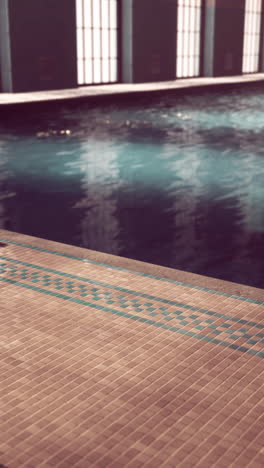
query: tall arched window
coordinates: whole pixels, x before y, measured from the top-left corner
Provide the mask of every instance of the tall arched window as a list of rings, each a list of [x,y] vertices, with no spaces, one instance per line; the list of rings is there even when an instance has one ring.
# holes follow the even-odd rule
[[[85,84],[108,83],[116,82],[118,78],[118,0],[76,0],[77,39],[78,78],[79,85]]]
[[[176,70],[176,77],[192,77],[200,75],[200,61],[201,39],[201,22],[202,0],[178,0],[177,27],[177,47]]]
[[[260,45],[261,18],[262,4],[262,0],[246,0],[245,18],[244,29],[244,37],[243,60],[243,73],[255,73],[259,71]]]

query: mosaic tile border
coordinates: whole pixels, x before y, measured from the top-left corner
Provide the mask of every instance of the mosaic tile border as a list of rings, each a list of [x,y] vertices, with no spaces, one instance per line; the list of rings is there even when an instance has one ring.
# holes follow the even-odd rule
[[[240,351],[264,358],[263,346],[264,340],[264,332],[259,332],[264,329],[261,324],[233,317],[223,314],[169,300],[105,283],[40,266],[3,256],[0,257],[0,281],[19,286],[31,290],[90,307],[91,308],[107,312],[175,332]]]
[[[223,318],[231,321],[237,323],[250,326],[256,326],[256,327],[264,330],[264,325],[230,316],[217,312],[209,311],[205,309],[166,299],[151,295],[146,293],[142,293],[126,288],[90,279],[59,271],[33,264],[19,260],[3,256],[0,256],[0,260],[25,266],[30,268],[35,269],[56,275],[77,280],[77,281],[82,282],[89,283],[93,285],[97,285],[101,287],[108,288],[119,292],[132,294],[136,296],[166,304],[169,304],[177,307],[181,307],[188,310],[202,313],[219,318],[223,319]],[[0,273],[5,271],[5,267],[0,262]],[[68,288],[73,290],[73,287]]]
[[[120,267],[105,263],[87,259],[67,254],[64,253],[43,248],[9,240],[5,239],[0,239],[0,242],[27,248],[34,250],[59,256],[66,258],[84,262],[117,270],[131,273],[135,275],[140,276],[146,277],[161,281],[170,283],[175,284],[197,290],[208,292],[212,294],[226,297],[260,305],[264,305],[264,301],[261,301],[250,298],[248,298],[227,293],[208,288],[203,287],[174,280],[136,271],[121,267]]]

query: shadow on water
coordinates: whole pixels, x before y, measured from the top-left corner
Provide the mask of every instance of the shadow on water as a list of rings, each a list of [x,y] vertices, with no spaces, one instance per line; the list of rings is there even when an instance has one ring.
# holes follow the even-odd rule
[[[143,261],[162,265],[258,287],[263,287],[264,269],[262,258],[264,239],[264,232],[252,232],[245,229],[239,201],[235,197],[231,200],[215,200],[204,195],[197,201],[188,193],[188,188],[167,194],[159,190],[148,190],[139,184],[136,191],[129,187],[113,190],[109,197],[102,186],[93,186],[89,195],[89,188],[83,191],[77,189],[69,191],[51,190],[48,185],[29,185],[13,185],[8,188],[16,195],[2,201],[2,210],[6,215],[0,219],[0,227],[31,235]]]

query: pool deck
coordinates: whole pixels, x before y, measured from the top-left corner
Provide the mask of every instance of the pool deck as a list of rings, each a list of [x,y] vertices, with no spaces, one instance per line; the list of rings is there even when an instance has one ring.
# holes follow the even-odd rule
[[[106,85],[85,86],[69,89],[20,93],[0,93],[0,108],[5,109],[20,106],[24,104],[36,104],[66,101],[76,102],[81,101],[94,100],[99,101],[100,99],[113,98],[134,97],[149,94],[166,93],[170,92],[175,93],[181,93],[190,90],[204,90],[212,88],[221,88],[253,83],[262,83],[264,88],[264,73],[252,74],[224,77],[209,77],[181,79],[170,81],[147,83],[132,84],[122,83]]]
[[[1,354],[0,413],[1,417],[0,464],[8,468],[95,467],[128,468],[249,467],[264,467],[264,320],[264,295],[262,290],[216,280],[110,255],[0,230],[0,292]]]

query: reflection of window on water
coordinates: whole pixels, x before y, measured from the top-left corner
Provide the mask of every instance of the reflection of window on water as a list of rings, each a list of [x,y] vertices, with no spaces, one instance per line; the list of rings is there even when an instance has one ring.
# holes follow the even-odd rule
[[[244,39],[243,62],[243,73],[251,73],[259,71],[259,64],[260,42],[261,20],[262,0],[246,0],[245,22],[244,27]]]
[[[176,72],[176,77],[186,77],[199,76],[200,72],[200,51],[201,19],[201,14],[202,0],[178,0],[177,27],[177,49]]]
[[[77,28],[77,47],[78,69],[78,84],[108,83],[117,81],[117,34],[118,30],[117,17],[117,6],[118,0],[76,0]]]

